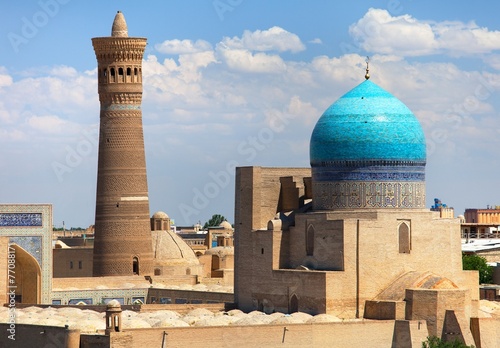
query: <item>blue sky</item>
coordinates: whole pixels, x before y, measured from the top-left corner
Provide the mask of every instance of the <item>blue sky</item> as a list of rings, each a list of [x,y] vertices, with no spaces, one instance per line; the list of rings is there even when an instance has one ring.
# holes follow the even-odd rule
[[[363,81],[365,56],[371,56],[371,79],[407,104],[421,122],[428,141],[427,182],[427,206],[437,197],[461,214],[465,208],[478,208],[500,204],[497,174],[500,169],[499,150],[500,25],[497,20],[500,4],[496,1],[457,2],[401,0],[340,2],[323,0],[303,1],[243,0],[153,1],[42,0],[4,2],[0,15],[0,203],[52,203],[54,208],[54,226],[89,226],[94,220],[99,108],[92,37],[110,35],[112,21],[117,10],[124,12],[131,36],[148,37],[148,44],[143,64],[144,82],[143,115],[151,213],[163,210],[180,225],[203,223],[216,213],[224,215],[233,223],[234,197],[234,165],[251,165],[309,167],[309,140],[314,124],[328,106],[347,91]]]

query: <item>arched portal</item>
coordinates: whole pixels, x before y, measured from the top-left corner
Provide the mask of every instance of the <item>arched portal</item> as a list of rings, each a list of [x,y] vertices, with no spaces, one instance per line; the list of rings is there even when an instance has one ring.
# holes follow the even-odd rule
[[[15,243],[9,246],[15,251],[9,253],[15,261],[14,273],[9,273],[9,286],[12,279],[15,283],[16,288],[10,288],[15,291],[16,302],[25,303],[37,304],[41,303],[41,269],[37,260],[23,248]]]

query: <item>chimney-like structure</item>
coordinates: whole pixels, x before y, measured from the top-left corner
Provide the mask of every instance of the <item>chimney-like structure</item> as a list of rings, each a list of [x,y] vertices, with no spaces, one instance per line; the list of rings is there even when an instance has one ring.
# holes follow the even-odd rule
[[[117,12],[113,23],[111,36],[91,39],[98,63],[98,89],[100,104],[100,126],[95,225],[95,237],[93,263],[93,276],[152,275],[152,248],[146,167],[141,109],[142,93],[142,61],[147,38],[128,37],[127,25],[123,13]]]

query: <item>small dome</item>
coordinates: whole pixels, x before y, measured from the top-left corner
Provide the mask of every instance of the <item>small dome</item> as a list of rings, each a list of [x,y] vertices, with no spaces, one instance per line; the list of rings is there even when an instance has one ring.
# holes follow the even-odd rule
[[[199,261],[191,247],[179,236],[175,232],[169,231],[152,231],[152,243],[154,259],[153,261],[155,265],[160,266],[176,265],[180,264],[189,265],[198,265]]]
[[[154,219],[169,219],[169,217],[166,213],[161,211],[158,211],[154,213],[152,217]]]
[[[112,27],[112,31],[111,36],[114,37],[128,37],[128,30],[126,22],[123,13],[120,11],[118,11],[114,19],[114,21]]]
[[[121,307],[120,302],[115,299],[112,300],[107,303],[107,309],[120,309]]]
[[[219,227],[222,227],[227,230],[231,230],[233,229],[230,223],[226,220],[219,224]]]
[[[445,277],[437,275],[431,272],[423,272],[411,271],[402,275],[375,297],[376,301],[382,300],[403,301],[405,297],[405,289],[456,289],[459,287],[452,281]]]
[[[205,255],[217,255],[221,256],[234,255],[234,247],[230,246],[222,247],[224,246],[221,246],[212,248],[206,250]]]

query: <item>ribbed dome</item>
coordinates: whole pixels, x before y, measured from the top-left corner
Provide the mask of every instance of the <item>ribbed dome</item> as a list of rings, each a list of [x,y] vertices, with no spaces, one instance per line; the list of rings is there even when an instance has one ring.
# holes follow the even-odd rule
[[[403,103],[388,92],[370,81],[366,80],[340,98],[326,110],[317,123],[313,131],[310,144],[310,158],[312,166],[324,161],[353,160],[396,160],[425,161],[426,155],[424,134],[418,120],[414,115]]]
[[[420,123],[411,111],[400,101],[391,94],[367,79],[340,98],[325,111],[318,121],[312,133],[310,145],[310,157],[312,172],[313,209],[318,210],[350,209],[357,208],[425,208],[425,172],[426,150],[425,137]]]
[[[179,263],[181,262],[198,264],[198,259],[189,245],[179,236],[175,232],[169,231],[152,231],[152,242],[154,257],[154,264],[162,264]]]

